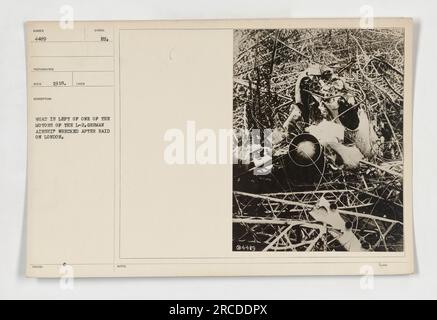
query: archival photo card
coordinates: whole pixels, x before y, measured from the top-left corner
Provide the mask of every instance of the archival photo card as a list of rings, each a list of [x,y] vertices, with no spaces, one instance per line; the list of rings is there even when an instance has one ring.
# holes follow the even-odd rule
[[[27,276],[32,277],[101,277],[228,276],[406,274],[414,272],[412,189],[412,145],[413,21],[408,18],[375,18],[371,24],[352,18],[345,19],[211,20],[189,21],[75,21],[73,25],[39,21],[26,22],[28,121],[27,220]]]

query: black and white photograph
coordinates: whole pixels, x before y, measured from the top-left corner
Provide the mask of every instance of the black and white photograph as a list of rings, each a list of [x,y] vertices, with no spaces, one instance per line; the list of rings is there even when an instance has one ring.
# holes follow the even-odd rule
[[[334,29],[242,29],[234,31],[233,96],[234,159],[233,170],[233,251],[322,252],[404,252],[403,166],[404,154],[404,101],[405,33],[403,28]]]

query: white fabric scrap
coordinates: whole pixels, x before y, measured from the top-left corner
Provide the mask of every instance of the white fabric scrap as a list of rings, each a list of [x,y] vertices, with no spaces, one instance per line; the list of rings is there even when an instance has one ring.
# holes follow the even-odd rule
[[[320,144],[323,146],[326,146],[331,143],[335,143],[340,142],[344,140],[344,127],[341,125],[324,119],[320,123],[316,125],[312,125],[307,128],[307,131],[318,139]]]

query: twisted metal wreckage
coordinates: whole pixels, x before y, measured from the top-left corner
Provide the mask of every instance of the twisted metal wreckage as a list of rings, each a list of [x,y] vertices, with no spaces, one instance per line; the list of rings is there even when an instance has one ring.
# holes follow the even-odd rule
[[[270,138],[273,143],[272,157],[263,156],[264,145],[251,146],[251,150],[262,150],[259,157],[252,154],[249,165],[241,161],[234,165],[233,222],[233,247],[239,251],[403,251],[403,91],[404,35],[402,29],[329,29],[301,29],[297,30],[236,30],[234,36],[234,129],[246,132],[256,129],[273,128]],[[253,175],[254,169],[260,169],[259,162],[268,168],[265,175]],[[242,138],[237,135],[236,139],[240,144]]]

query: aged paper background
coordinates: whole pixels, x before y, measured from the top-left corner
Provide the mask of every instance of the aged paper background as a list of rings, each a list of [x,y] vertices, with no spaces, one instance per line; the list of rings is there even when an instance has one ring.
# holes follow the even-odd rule
[[[359,274],[363,265],[371,265],[377,274],[413,273],[411,191],[411,97],[412,21],[407,19],[377,19],[375,27],[406,27],[405,110],[405,176],[404,181],[405,253],[314,253],[310,254],[282,253],[236,253],[231,251],[231,165],[170,167],[162,161],[163,133],[170,128],[184,129],[186,121],[193,120],[201,127],[215,129],[232,127],[232,28],[359,27],[358,20],[297,20],[170,22],[76,22],[74,31],[60,30],[57,22],[31,22],[27,24],[28,86],[29,96],[28,227],[28,275],[36,277],[58,277],[61,264],[74,266],[75,276],[268,275],[309,274]],[[33,137],[35,116],[111,116],[110,135],[71,136],[61,141],[35,141]],[[102,75],[98,80],[102,86],[49,88],[33,88],[32,83],[45,80],[31,70],[43,66],[52,66],[64,72],[79,71],[113,72],[113,81]],[[32,42],[38,29],[44,29],[47,37],[59,41],[42,48]],[[108,47],[91,46],[103,28],[109,40]],[[92,59],[86,58],[79,62],[65,57],[72,49],[76,56],[100,56]],[[65,39],[81,43],[73,49],[63,47]],[[51,101],[35,100],[34,96],[51,96]],[[89,75],[87,82],[97,81]],[[206,64],[212,58],[218,63]],[[196,90],[204,82],[204,90]]]

